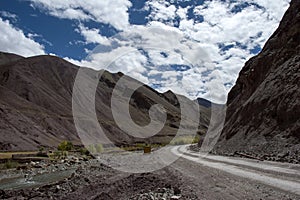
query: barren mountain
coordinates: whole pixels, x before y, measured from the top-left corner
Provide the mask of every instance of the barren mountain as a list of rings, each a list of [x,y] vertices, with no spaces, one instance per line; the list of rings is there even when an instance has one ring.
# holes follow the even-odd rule
[[[1,53],[0,60],[0,150],[25,150],[36,149],[42,146],[50,147],[54,147],[63,140],[69,140],[77,144],[81,143],[74,125],[72,110],[72,94],[74,82],[79,67],[57,57],[49,56],[40,56],[25,58],[13,54]],[[171,91],[161,94],[149,87],[145,85],[134,92],[131,98],[130,105],[130,114],[136,124],[142,125],[146,125],[150,122],[149,113],[149,108],[156,103],[161,104],[167,112],[167,120],[163,129],[156,135],[146,140],[146,142],[153,143],[167,143],[173,138],[177,131],[180,123],[181,115],[180,108],[177,98]],[[145,140],[133,137],[122,131],[114,121],[111,110],[111,99],[112,92],[116,84],[121,77],[126,76],[121,73],[110,73],[105,71],[99,81],[96,93],[96,110],[98,119],[108,138],[118,145],[124,145],[137,142],[145,142]],[[201,124],[199,127],[199,133],[203,134],[207,128],[209,117],[209,110],[203,106],[200,106],[203,111],[201,115]],[[90,69],[86,69],[88,80],[93,81],[96,77],[96,71]],[[183,97],[188,102],[192,100]],[[138,81],[126,77],[134,82]]]
[[[217,152],[222,153],[232,153],[236,151],[242,151],[253,155],[277,157],[276,159],[282,160],[289,158],[299,160],[300,142],[300,42],[300,0],[292,0],[290,7],[285,14],[277,30],[267,42],[259,55],[255,56],[247,62],[241,71],[235,85],[230,92],[228,96],[227,106],[228,106],[225,125],[219,142],[216,148]]]

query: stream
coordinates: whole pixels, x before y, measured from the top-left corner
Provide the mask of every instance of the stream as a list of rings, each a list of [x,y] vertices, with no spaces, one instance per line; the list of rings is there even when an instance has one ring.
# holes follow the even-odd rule
[[[31,177],[23,177],[5,178],[0,180],[0,189],[4,190],[13,189],[23,189],[41,186],[63,180],[66,178],[70,177],[75,171],[75,169],[68,169],[66,170],[58,171],[54,172],[41,174],[35,175]]]

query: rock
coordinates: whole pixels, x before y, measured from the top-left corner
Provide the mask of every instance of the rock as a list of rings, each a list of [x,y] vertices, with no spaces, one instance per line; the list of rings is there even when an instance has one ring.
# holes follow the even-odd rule
[[[60,189],[61,191],[61,189],[60,185],[56,185],[56,191],[57,193]]]
[[[0,189],[0,197],[3,197],[5,195],[5,191]]]
[[[19,165],[19,167],[18,165],[16,169],[19,170],[26,170],[30,168],[26,165]]]
[[[83,161],[85,161],[85,162],[89,160],[89,159],[85,157],[84,156]]]
[[[247,61],[240,73],[235,85],[231,90],[228,95],[226,117],[223,130],[215,149],[219,154],[230,153],[237,151],[251,152],[254,154],[275,154],[274,158],[280,153],[280,157],[284,157],[285,152],[290,151],[290,153],[296,152],[299,148],[300,140],[300,92],[299,88],[300,70],[300,17],[299,12],[300,4],[300,0],[292,0],[289,8],[285,14],[278,28],[265,45],[261,52],[256,56]]]
[[[35,164],[31,167],[38,169],[44,168],[42,166],[37,163]]]
[[[175,187],[173,188],[174,194],[174,195],[178,195],[181,194],[181,190],[177,187]]]
[[[172,200],[176,200],[180,199],[180,196],[175,196],[175,195],[170,198]]]
[[[84,181],[88,183],[92,181],[87,177],[86,178],[85,176]]]
[[[286,154],[284,153],[279,153],[281,154],[277,154],[279,155],[276,157],[281,158],[285,157]]]
[[[157,191],[159,193],[164,193],[168,190],[165,188],[158,188]]]

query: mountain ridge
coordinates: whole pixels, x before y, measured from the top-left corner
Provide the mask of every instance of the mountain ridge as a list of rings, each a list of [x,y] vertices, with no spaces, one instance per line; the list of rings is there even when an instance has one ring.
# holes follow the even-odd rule
[[[55,56],[43,55],[26,58],[14,54],[0,53],[0,72],[0,132],[1,136],[0,145],[0,149],[5,150],[26,150],[37,149],[42,146],[51,148],[55,147],[63,140],[69,140],[78,145],[82,145],[73,122],[72,105],[72,96],[74,81],[78,71],[79,67]],[[179,104],[174,104],[177,100],[175,94],[167,96],[163,93],[159,93],[145,84],[133,93],[130,108],[130,113],[134,121],[140,125],[145,125],[150,122],[148,110],[151,106],[157,103],[161,103],[168,110],[168,117],[166,125],[158,135],[147,140],[147,142],[162,143],[167,143],[173,138],[178,129],[181,117]],[[96,110],[98,119],[107,136],[118,145],[125,145],[131,143],[140,142],[140,139],[133,138],[120,129],[113,121],[110,105],[110,99],[113,89],[120,78],[125,75],[121,73],[112,73],[104,71],[99,81],[96,93]],[[198,133],[204,134],[207,128],[209,119],[210,112],[207,108],[200,106],[205,115],[201,115]],[[88,81],[93,81],[96,77],[91,74],[98,74],[93,69],[83,68],[87,73]]]

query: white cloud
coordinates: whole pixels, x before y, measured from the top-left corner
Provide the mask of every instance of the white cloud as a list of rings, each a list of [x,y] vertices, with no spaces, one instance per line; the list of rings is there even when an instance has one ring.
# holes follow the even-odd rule
[[[166,1],[152,0],[151,0],[147,2],[147,6],[152,9],[152,11],[149,17],[151,20],[160,21],[166,21],[174,19],[176,15],[176,8],[174,5],[170,5],[170,3]]]
[[[188,10],[190,7],[183,8],[179,7],[176,11],[176,13],[180,18],[182,20],[187,18],[187,14]]]
[[[268,17],[269,19],[273,19],[277,21],[279,21],[282,19],[284,12],[289,5],[290,0],[275,0],[277,1],[271,0],[251,0],[250,2],[256,3],[266,9],[266,13],[267,12],[269,16]]]
[[[275,19],[269,20],[268,17],[269,13],[257,8],[253,7],[244,8],[241,12],[235,13],[231,13],[231,8],[226,2],[216,1],[212,1],[196,8],[195,13],[202,15],[204,18],[204,23],[195,24],[194,29],[195,35],[190,36],[200,38],[201,35],[207,42],[216,44],[217,43],[224,43],[237,41],[248,46],[248,43],[251,43],[250,38],[256,36],[260,31],[265,33],[262,37],[268,38],[276,27],[279,21],[275,21]],[[257,45],[263,45],[262,43]]]
[[[204,22],[200,22],[186,18],[189,7],[185,8],[177,7],[166,1],[151,0],[146,4],[151,11],[147,26],[128,25],[116,38],[107,38],[110,44],[114,43],[113,47],[92,52],[88,60],[79,61],[72,61],[80,65],[91,66],[96,69],[105,68],[114,71],[120,71],[145,83],[158,86],[159,91],[164,92],[170,89],[177,93],[188,96],[193,99],[201,96],[219,103],[225,103],[227,93],[235,82],[239,72],[246,61],[255,54],[250,51],[257,46],[262,47],[266,41],[275,30],[287,7],[289,0],[242,0],[234,1],[224,0],[205,1],[203,5],[194,8],[194,14],[203,17]],[[85,35],[86,41],[98,41],[99,30],[85,28],[90,36]],[[191,66],[191,68],[182,71],[169,68],[174,64]],[[232,12],[232,8],[246,2],[251,4],[237,12]],[[174,27],[173,20],[180,18],[179,28]],[[140,48],[144,48],[145,52],[141,53]],[[256,2],[259,6],[250,5]],[[112,65],[107,66],[117,59]]]
[[[0,11],[0,15],[5,18],[9,18],[11,20],[15,22],[16,20],[17,22],[18,16],[15,14],[11,13],[7,11]]]
[[[229,1],[208,1],[204,4],[195,8],[194,12],[203,16],[205,22],[187,26],[185,22],[180,28],[192,38],[198,40],[202,43],[208,43],[215,46],[215,50],[209,51],[212,60],[216,62],[218,67],[222,69],[223,77],[232,77],[229,81],[233,84],[234,83],[239,71],[247,59],[254,55],[249,51],[256,46],[262,47],[267,40],[275,30],[288,6],[288,0],[283,1],[279,0],[266,3],[264,2],[266,1],[254,0],[248,2],[256,3],[263,7],[262,9],[252,6],[245,8],[237,13],[232,13],[231,10],[234,6],[245,1],[238,1],[235,3],[229,3]],[[222,51],[219,48],[218,52],[219,56],[215,54],[219,44],[234,44],[232,48]],[[247,49],[242,49],[244,45]],[[238,41],[240,45],[236,45]]]
[[[5,21],[0,18],[0,28],[1,26],[0,33],[1,37],[0,38],[0,50],[6,52],[18,54],[24,56],[32,56],[41,54],[45,54],[44,49],[44,47],[40,44],[29,38],[24,35],[23,31],[16,28],[6,20]]]
[[[62,10],[60,9],[55,10],[51,10],[50,9],[49,14],[59,18],[74,19],[85,21],[93,19],[92,18],[92,16],[87,15],[82,11],[83,10],[70,8],[66,8]]]
[[[126,29],[129,25],[129,17],[127,11],[130,6],[131,8],[131,2],[128,0],[90,0],[86,1],[78,0],[31,0],[33,7],[46,10],[50,15],[61,18],[83,21],[89,20],[93,20],[97,22],[107,23],[120,30]]]
[[[213,70],[214,66],[209,59],[198,43],[187,39],[181,31],[176,28],[168,26],[159,22],[154,22],[146,26],[134,26],[130,29],[128,29],[110,40],[114,42],[114,47],[108,50],[107,47],[98,46],[87,59],[80,62],[69,59],[69,61],[81,66],[90,66],[96,69],[108,69],[109,71],[116,72],[120,71],[149,85],[160,85],[158,90],[162,92],[171,89],[175,92],[185,95],[191,98],[196,98],[199,94],[198,89],[206,90],[208,89],[201,81],[202,77],[201,73],[209,69]],[[192,68],[186,68],[182,67],[179,71],[172,68],[171,65],[184,65]]]
[[[108,38],[100,34],[100,30],[98,29],[90,29],[86,27],[82,24],[80,24],[78,29],[75,30],[80,33],[85,39],[86,43],[96,43],[104,45],[110,45],[110,42]]]
[[[43,36],[35,33],[28,33],[27,36],[29,39],[34,40],[37,38],[41,40],[42,42],[42,43],[46,44],[50,46],[54,46],[53,45],[50,41],[46,40]]]
[[[151,58],[151,62],[152,62],[154,66],[168,65],[175,64],[180,64],[184,65],[184,64],[188,65],[189,63],[182,58],[180,53],[172,52],[167,51],[167,57],[161,54],[162,53],[158,50],[149,50],[148,53]],[[163,52],[163,49],[162,50]]]

